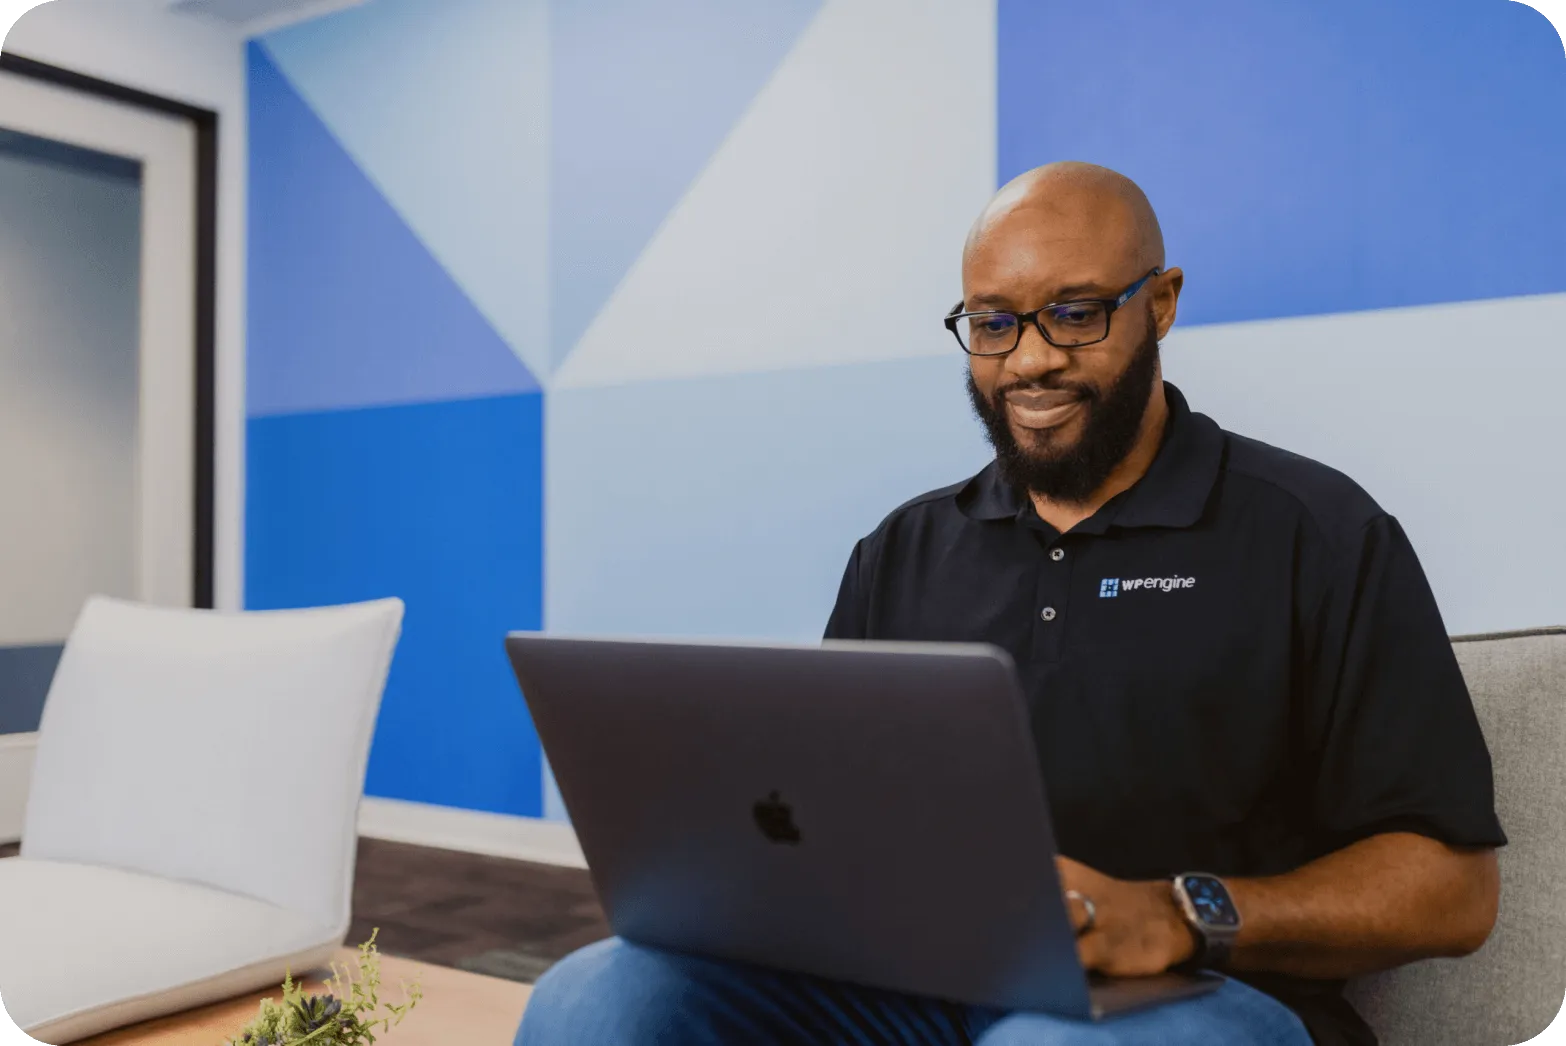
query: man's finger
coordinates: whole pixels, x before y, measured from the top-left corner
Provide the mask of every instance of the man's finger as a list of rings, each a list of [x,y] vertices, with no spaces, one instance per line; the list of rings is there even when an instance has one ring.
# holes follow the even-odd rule
[[[1107,960],[1107,946],[1104,934],[1090,932],[1077,938],[1077,946],[1079,961],[1085,971],[1091,972],[1099,969]]]

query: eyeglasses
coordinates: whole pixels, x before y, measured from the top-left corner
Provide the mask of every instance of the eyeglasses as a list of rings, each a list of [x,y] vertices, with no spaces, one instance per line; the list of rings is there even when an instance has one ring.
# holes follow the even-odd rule
[[[1111,315],[1137,294],[1146,282],[1161,272],[1161,268],[1155,268],[1114,298],[1082,299],[1045,305],[1029,313],[998,311],[964,312],[961,301],[946,315],[944,322],[967,354],[978,356],[998,356],[1010,353],[1018,347],[1025,324],[1033,322],[1047,342],[1059,348],[1077,348],[1101,342],[1109,336]]]

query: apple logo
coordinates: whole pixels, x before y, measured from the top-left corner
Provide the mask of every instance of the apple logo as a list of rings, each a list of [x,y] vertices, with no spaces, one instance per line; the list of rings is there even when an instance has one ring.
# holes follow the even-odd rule
[[[764,836],[773,843],[792,845],[798,845],[802,837],[795,823],[791,806],[782,801],[778,791],[772,791],[768,797],[755,803],[753,809],[753,816],[758,827]]]

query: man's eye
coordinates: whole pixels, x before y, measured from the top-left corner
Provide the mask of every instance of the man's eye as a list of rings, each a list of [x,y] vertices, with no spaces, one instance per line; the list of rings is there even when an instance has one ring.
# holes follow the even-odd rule
[[[1050,314],[1053,320],[1064,325],[1083,325],[1093,322],[1098,314],[1097,308],[1090,305],[1082,306],[1068,306],[1052,310]]]
[[[985,320],[981,325],[982,329],[987,333],[999,334],[1010,331],[1014,325],[1010,317],[993,317]]]

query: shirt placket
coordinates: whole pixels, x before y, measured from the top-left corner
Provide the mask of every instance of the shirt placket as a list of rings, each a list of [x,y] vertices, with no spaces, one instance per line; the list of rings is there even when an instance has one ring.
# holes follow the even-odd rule
[[[1063,656],[1065,629],[1071,608],[1069,604],[1070,584],[1074,558],[1063,537],[1043,544],[1037,569],[1033,614],[1034,656],[1042,662],[1058,662]]]

